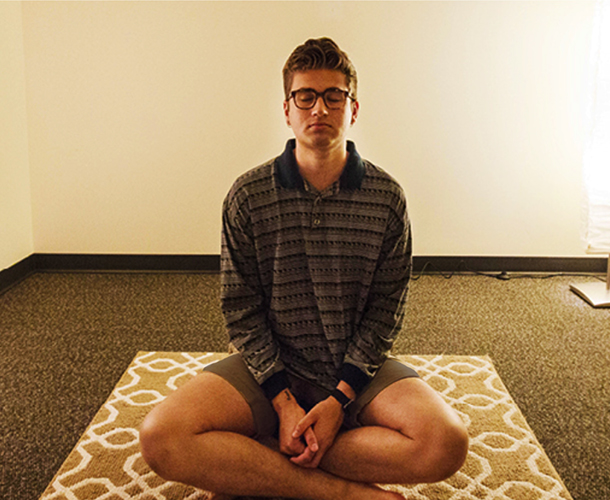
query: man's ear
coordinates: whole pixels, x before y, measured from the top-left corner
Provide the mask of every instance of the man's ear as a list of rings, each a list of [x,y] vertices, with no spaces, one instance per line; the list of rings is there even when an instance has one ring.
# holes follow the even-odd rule
[[[359,102],[357,101],[353,101],[352,104],[352,112],[351,125],[353,125],[355,123],[358,116],[359,108]]]
[[[283,107],[285,119],[288,127],[291,127],[289,115],[289,102],[285,100],[283,102]]]

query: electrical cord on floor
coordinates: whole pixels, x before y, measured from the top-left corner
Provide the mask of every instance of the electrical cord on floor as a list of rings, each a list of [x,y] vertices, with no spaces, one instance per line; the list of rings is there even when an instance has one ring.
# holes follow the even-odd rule
[[[466,273],[495,279],[503,281],[507,281],[515,279],[546,279],[565,276],[574,277],[587,277],[594,278],[605,283],[605,277],[601,277],[597,275],[591,274],[554,273],[544,274],[537,274],[509,273],[505,271],[495,272],[483,272],[469,269],[464,260],[459,261],[457,269],[447,273],[441,270],[431,262],[427,261],[417,275],[412,275],[411,280],[416,281],[422,277],[428,268],[434,269],[433,273],[441,276],[446,279],[450,279],[458,273]]]

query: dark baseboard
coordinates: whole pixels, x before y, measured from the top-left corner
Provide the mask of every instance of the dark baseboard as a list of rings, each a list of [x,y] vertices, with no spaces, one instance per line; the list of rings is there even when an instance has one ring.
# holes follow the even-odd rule
[[[126,254],[34,254],[37,271],[120,271],[143,272],[195,272],[216,271],[220,270],[220,255],[148,255]]]
[[[220,268],[220,255],[169,255],[61,254],[35,253],[12,266],[0,272],[0,294],[34,272],[217,272]],[[587,257],[506,257],[413,256],[413,273],[467,273],[471,272],[512,273],[555,273],[578,274],[606,274],[608,263],[607,258]]]
[[[5,291],[31,274],[35,271],[35,259],[34,254],[29,256],[10,267],[4,270],[0,271],[0,293]]]
[[[470,272],[513,273],[542,273],[591,274],[599,274],[606,273],[608,262],[608,258],[588,257],[501,257],[491,256],[487,257],[479,256],[413,256],[413,272],[418,273],[466,273]]]
[[[0,272],[0,293],[4,292],[33,273],[38,272],[214,272],[220,270],[220,255],[163,255],[103,254],[58,254],[34,253],[16,264]]]

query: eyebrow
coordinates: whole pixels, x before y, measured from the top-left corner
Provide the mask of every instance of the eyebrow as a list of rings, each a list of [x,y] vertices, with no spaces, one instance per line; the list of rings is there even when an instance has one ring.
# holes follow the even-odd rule
[[[331,87],[327,88],[320,92],[316,91],[314,88],[310,88],[308,87],[306,88],[301,88],[293,90],[292,92],[301,91],[311,91],[319,93],[323,93],[329,90],[336,90],[344,92],[350,92],[346,89],[342,89],[337,87]]]

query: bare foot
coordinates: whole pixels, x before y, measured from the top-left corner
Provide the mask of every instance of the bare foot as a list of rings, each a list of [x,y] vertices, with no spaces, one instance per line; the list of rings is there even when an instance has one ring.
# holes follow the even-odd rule
[[[230,495],[220,493],[216,493],[207,491],[205,493],[204,499],[207,500],[233,500],[237,497]]]

